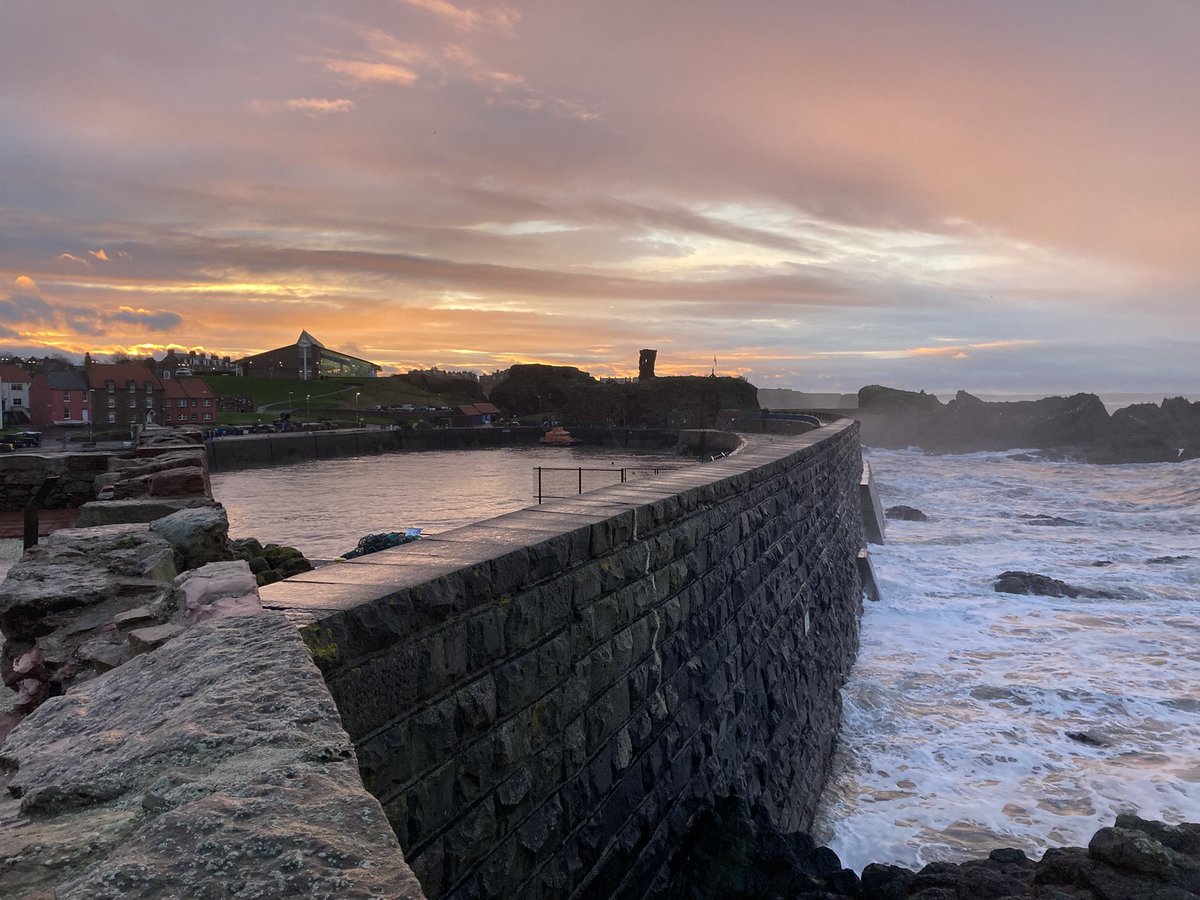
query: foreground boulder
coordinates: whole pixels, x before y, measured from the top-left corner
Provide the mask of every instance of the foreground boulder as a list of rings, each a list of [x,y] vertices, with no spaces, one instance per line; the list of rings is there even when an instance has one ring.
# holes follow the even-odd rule
[[[15,728],[0,753],[0,897],[75,900],[133,897],[422,897],[378,802],[362,788],[352,745],[341,727],[336,707],[294,628],[278,613],[219,620],[189,628],[171,641],[171,651],[148,654],[47,702]]]
[[[923,522],[928,520],[928,516],[920,510],[910,506],[902,505],[897,505],[888,508],[885,512],[885,516],[889,519],[905,521],[910,521]]]

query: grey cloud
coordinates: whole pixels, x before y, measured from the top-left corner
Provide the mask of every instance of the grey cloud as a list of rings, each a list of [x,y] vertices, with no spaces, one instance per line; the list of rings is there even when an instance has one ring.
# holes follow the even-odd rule
[[[123,308],[108,317],[110,321],[121,322],[154,331],[167,331],[180,328],[183,322],[182,317],[177,313],[166,311],[153,312],[148,310]]]
[[[20,293],[16,293],[5,299],[0,301],[0,319],[13,323],[20,323],[24,322],[40,324],[45,324],[55,321],[56,317],[55,311],[52,306],[43,299],[35,295]]]

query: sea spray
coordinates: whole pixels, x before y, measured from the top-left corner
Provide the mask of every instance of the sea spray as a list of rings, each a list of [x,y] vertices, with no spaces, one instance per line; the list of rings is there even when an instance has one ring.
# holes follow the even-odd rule
[[[845,717],[834,777],[827,788],[815,831],[854,869],[873,861],[917,867],[928,861],[965,859],[999,846],[1015,846],[1037,856],[1050,845],[1082,844],[1123,810],[1171,822],[1200,820],[1200,598],[1200,463],[1112,466],[1014,460],[1004,453],[935,456],[913,451],[868,452],[884,505],[909,504],[929,514],[928,522],[889,521],[886,544],[871,549],[884,600],[865,606],[860,657],[844,692]],[[1004,570],[1030,571],[1119,594],[1116,600],[1052,598],[995,593],[993,579]],[[1022,516],[1062,516],[1083,524],[1041,528]]]

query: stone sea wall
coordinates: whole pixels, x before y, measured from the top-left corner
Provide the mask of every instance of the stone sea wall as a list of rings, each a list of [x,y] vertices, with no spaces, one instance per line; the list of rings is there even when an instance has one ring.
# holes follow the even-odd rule
[[[94,479],[108,471],[110,455],[91,453],[60,453],[48,454],[19,453],[0,458],[0,511],[22,510],[47,477],[59,476],[59,482],[54,486],[41,506],[48,509],[67,509],[76,508],[95,498]]]
[[[301,630],[353,740],[365,785],[379,800],[428,896],[582,897],[641,896],[663,890],[672,857],[697,815],[731,791],[766,810],[778,828],[807,828],[824,782],[839,725],[839,690],[855,657],[862,590],[856,561],[862,538],[858,425],[842,420],[802,436],[757,437],[739,454],[648,481],[617,486],[493,519],[344,564],[327,566],[261,589],[263,606],[281,611]]]
[[[479,449],[493,447],[535,445],[547,429],[530,427],[496,428],[464,428],[402,430],[357,430],[302,431],[217,438],[206,443],[210,471],[224,471],[320,459],[330,459],[386,452]],[[571,431],[589,445],[645,449],[672,448],[676,443],[676,432],[671,430],[643,430],[583,427]]]

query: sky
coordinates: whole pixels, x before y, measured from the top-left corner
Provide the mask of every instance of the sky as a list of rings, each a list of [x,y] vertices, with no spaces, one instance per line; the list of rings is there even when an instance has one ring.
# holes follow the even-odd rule
[[[998,2],[539,0],[498,4],[445,0],[214,0],[185,4],[146,0],[6,0],[0,8],[0,349],[27,354],[156,354],[171,346],[239,357],[293,342],[304,328],[328,346],[379,362],[388,373],[432,366],[489,372],[521,361],[575,365],[598,376],[636,374],[639,349],[657,348],[659,373],[743,375],[759,387],[852,392],[865,384],[984,393],[1200,392],[1200,5],[1190,0]]]

